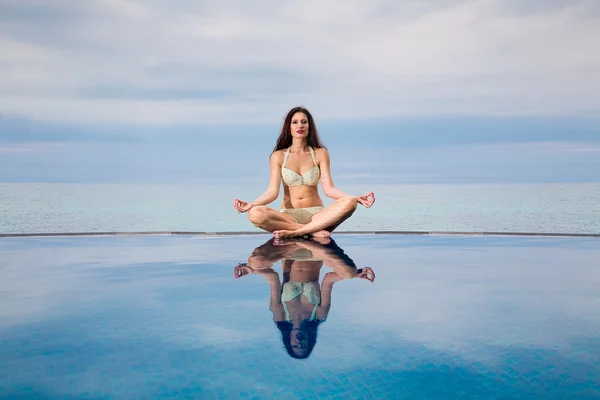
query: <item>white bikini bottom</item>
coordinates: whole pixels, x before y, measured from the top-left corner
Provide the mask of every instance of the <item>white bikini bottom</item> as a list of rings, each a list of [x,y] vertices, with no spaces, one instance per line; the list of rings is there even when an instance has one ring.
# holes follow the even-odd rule
[[[314,214],[324,209],[324,207],[320,206],[314,206],[316,207],[281,209],[280,212],[285,213],[289,215],[298,223],[303,224],[307,224],[310,220]]]

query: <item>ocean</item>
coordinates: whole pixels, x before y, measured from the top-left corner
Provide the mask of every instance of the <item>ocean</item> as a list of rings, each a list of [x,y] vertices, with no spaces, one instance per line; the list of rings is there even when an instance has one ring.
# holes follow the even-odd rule
[[[0,183],[0,234],[17,233],[175,231],[225,232],[230,231],[257,231],[244,214],[240,215],[232,208],[235,197],[250,201],[262,193],[266,187],[254,184],[109,184],[38,183]],[[357,195],[375,191],[376,202],[370,210],[360,206],[356,213],[337,229],[345,231],[399,230],[404,231],[474,231],[550,233],[600,233],[600,183],[470,184],[378,184],[339,185],[345,192]],[[270,205],[279,210],[279,199]],[[327,206],[332,201],[324,197]]]

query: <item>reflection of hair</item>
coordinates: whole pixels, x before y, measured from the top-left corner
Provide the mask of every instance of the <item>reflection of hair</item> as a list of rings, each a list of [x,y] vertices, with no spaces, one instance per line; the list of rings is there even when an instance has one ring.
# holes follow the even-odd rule
[[[311,114],[305,107],[295,107],[290,110],[285,118],[280,135],[272,152],[290,147],[292,143],[292,137],[290,128],[292,119],[295,113],[300,112],[304,113],[307,117],[309,123],[309,127],[307,139],[307,144],[314,148],[325,148],[319,137],[317,127]]]
[[[275,321],[278,328],[281,331],[283,343],[288,353],[292,358],[299,359],[305,359],[309,357],[316,343],[317,337],[317,328],[322,321],[318,320],[308,321],[310,320],[303,320],[300,325],[300,329],[306,334],[308,335],[308,344],[306,353],[300,355],[295,353],[291,345],[291,332],[293,328],[293,323],[286,321]]]

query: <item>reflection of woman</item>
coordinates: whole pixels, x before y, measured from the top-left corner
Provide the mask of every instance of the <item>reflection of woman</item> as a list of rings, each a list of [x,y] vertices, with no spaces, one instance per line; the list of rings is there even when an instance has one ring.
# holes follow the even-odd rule
[[[327,244],[322,244],[312,240],[289,241],[276,245],[273,238],[254,250],[247,263],[240,264],[234,270],[235,277],[239,278],[248,274],[262,275],[270,284],[270,306],[275,323],[281,332],[284,345],[289,355],[294,358],[308,358],[316,343],[318,325],[325,321],[329,312],[333,284],[340,280],[358,277],[374,282],[375,276],[371,268],[357,269],[354,263],[333,240],[326,239]],[[280,281],[279,274],[272,269],[273,264],[282,259],[283,271],[283,282]],[[320,271],[324,263],[334,270],[325,274],[321,284],[319,284]]]

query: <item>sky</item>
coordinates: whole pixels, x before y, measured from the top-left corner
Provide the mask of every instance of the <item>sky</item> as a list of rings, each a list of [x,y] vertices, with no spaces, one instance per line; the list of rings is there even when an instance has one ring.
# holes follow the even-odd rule
[[[167,183],[238,182],[264,182],[268,175],[268,160],[287,110],[300,104],[312,111],[321,136],[331,154],[333,178],[338,182],[368,181],[407,183],[496,182],[600,182],[600,52],[596,51],[600,30],[600,4],[596,1],[494,1],[423,1],[351,0],[343,3],[319,2],[223,1],[93,0],[85,1],[0,0],[0,182]]]

